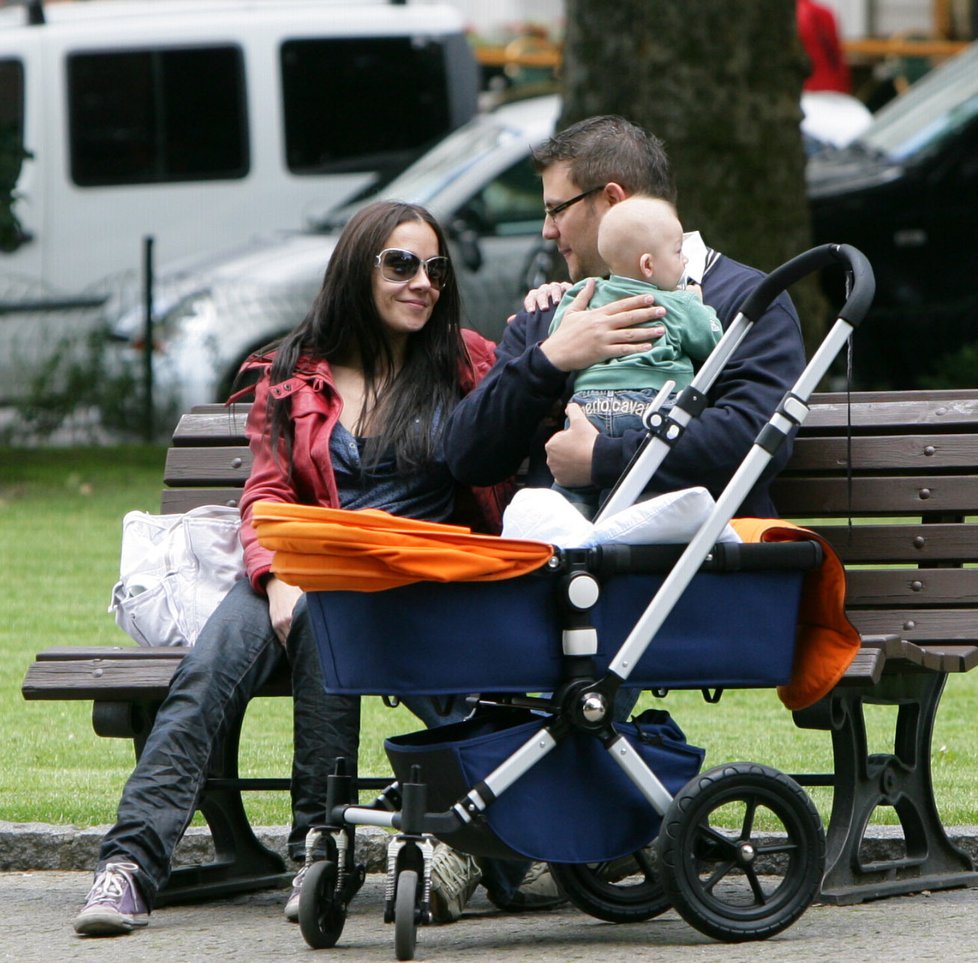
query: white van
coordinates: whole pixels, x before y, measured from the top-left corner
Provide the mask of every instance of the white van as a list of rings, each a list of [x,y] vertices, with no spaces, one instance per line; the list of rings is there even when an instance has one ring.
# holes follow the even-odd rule
[[[461,15],[450,5],[370,0],[98,0],[52,3],[30,2],[0,10],[0,402],[24,393],[24,376],[65,332],[81,330],[120,282],[140,275],[150,236],[154,263],[216,250],[268,228],[301,226],[306,214],[351,197],[379,176],[400,170],[431,143],[469,119],[477,110],[478,68],[465,37]]]

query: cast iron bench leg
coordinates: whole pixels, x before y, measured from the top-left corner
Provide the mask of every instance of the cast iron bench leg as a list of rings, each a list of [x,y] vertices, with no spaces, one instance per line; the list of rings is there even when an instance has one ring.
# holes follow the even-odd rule
[[[935,716],[946,679],[946,673],[927,671],[883,677],[877,685],[835,691],[818,713],[796,713],[798,724],[808,728],[832,728],[835,788],[827,841],[826,873],[823,879],[821,899],[828,903],[845,904],[925,890],[978,885],[978,876],[971,858],[948,840],[934,802],[931,777],[931,743]],[[904,835],[905,853],[898,858],[869,860],[863,848],[866,827],[877,806],[889,806],[895,810]],[[870,704],[897,706],[893,753],[868,754],[863,705]]]

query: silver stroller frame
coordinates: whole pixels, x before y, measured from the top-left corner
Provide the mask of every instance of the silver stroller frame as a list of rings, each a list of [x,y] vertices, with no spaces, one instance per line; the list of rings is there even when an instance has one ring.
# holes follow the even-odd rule
[[[825,840],[818,814],[802,788],[782,772],[754,763],[728,764],[698,775],[675,798],[626,739],[610,725],[615,696],[698,571],[714,552],[716,541],[773,456],[809,414],[808,400],[870,306],[874,292],[873,272],[863,254],[848,245],[828,244],[805,252],[775,270],[750,294],[716,347],[667,415],[653,408],[647,413],[648,437],[602,507],[599,518],[633,504],[687,426],[706,407],[708,391],[732,354],[773,299],[807,274],[841,263],[849,272],[851,291],[829,333],[757,438],[707,518],[678,559],[600,678],[569,679],[548,701],[515,698],[512,703],[552,711],[552,719],[445,812],[427,812],[425,786],[420,773],[387,789],[372,806],[357,806],[354,782],[339,766],[328,787],[329,826],[313,830],[308,841],[308,867],[300,904],[300,925],[309,945],[328,948],[340,937],[348,903],[364,878],[353,864],[354,826],[369,825],[397,830],[389,849],[385,921],[394,923],[397,959],[413,959],[418,924],[429,922],[432,839],[478,820],[490,805],[550,753],[568,731],[584,731],[594,734],[662,821],[659,837],[637,857],[634,871],[645,874],[642,906],[616,905],[614,895],[596,896],[603,884],[579,886],[582,870],[551,867],[578,906],[606,920],[647,919],[672,906],[699,931],[725,941],[768,938],[794,923],[818,894],[824,865]],[[586,657],[597,652],[597,632],[587,624],[587,612],[601,592],[595,576],[572,568],[566,581],[569,603],[581,617],[562,634],[565,655]],[[786,825],[788,840],[764,853],[753,822],[757,806],[772,809]],[[709,814],[734,799],[745,803],[747,811],[740,833],[732,839],[709,828]],[[747,881],[749,899],[725,898],[720,866],[735,867]],[[769,894],[761,883],[761,876],[769,871],[785,877]]]

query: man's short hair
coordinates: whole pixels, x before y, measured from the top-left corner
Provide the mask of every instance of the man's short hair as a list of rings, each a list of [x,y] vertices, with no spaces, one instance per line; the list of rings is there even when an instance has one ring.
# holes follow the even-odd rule
[[[556,134],[531,153],[537,171],[542,172],[557,162],[569,162],[569,173],[574,183],[583,190],[613,182],[620,184],[626,191],[660,198],[676,203],[676,191],[668,158],[661,140],[648,131],[616,115],[602,115],[583,120]]]

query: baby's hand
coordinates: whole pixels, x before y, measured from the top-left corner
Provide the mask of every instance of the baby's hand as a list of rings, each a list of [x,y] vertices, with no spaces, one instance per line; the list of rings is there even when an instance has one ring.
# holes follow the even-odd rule
[[[702,303],[703,301],[702,286],[697,282],[691,279],[687,280],[685,289],[697,297]]]

